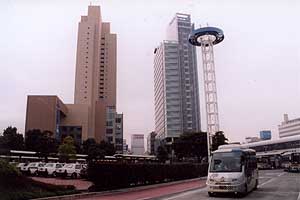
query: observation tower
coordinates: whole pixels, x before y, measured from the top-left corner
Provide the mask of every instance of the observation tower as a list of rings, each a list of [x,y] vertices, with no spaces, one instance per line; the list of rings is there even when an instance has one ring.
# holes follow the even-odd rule
[[[194,30],[189,36],[189,41],[192,45],[196,46],[200,46],[202,51],[203,70],[204,80],[204,88],[206,109],[207,127],[208,152],[209,158],[211,154],[211,139],[212,135],[219,131],[219,124],[218,107],[217,98],[216,79],[214,62],[213,45],[217,44],[223,41],[224,37],[223,31],[221,29],[214,27],[205,27]]]

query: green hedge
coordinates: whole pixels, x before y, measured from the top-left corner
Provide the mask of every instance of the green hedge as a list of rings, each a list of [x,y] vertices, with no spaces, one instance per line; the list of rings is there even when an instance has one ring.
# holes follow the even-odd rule
[[[48,184],[36,181],[22,175],[15,167],[11,165],[6,161],[0,159],[0,200],[25,200],[35,198],[53,196],[61,195],[70,194],[76,193],[74,186],[60,186]]]
[[[90,188],[91,191],[97,191],[111,189],[123,188],[141,185],[160,183],[164,182],[180,180],[195,178],[208,175],[207,174],[208,165],[204,164],[142,164],[108,163],[90,163],[87,171],[88,173],[88,179],[92,181],[95,185]]]

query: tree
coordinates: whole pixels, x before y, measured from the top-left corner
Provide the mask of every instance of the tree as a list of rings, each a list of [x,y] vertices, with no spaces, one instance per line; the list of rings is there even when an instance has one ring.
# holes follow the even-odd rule
[[[212,149],[211,147],[212,151],[213,151],[217,150],[220,145],[229,144],[227,143],[228,139],[225,136],[223,131],[219,131],[215,133],[212,137]]]
[[[95,141],[96,140],[92,138],[86,139],[88,140],[83,141],[82,147],[83,153],[88,155],[88,160],[91,161],[95,159],[102,159],[106,156],[111,156],[115,154],[115,149],[114,145],[108,142],[104,141],[104,140],[100,142],[100,144]]]
[[[165,147],[163,146],[159,146],[157,149],[157,157],[159,161],[164,163],[167,159],[168,161],[168,153]]]
[[[96,142],[94,138],[88,138],[87,140],[83,141],[82,146],[82,150],[83,154],[88,154],[89,150],[90,147],[97,144],[96,143]]]
[[[179,138],[174,141],[173,147],[176,155],[178,159],[189,158],[197,157],[198,163],[202,158],[207,157],[208,153],[207,152],[207,133],[205,132],[192,132],[190,133],[183,133]]]
[[[104,152],[106,157],[107,156],[112,156],[114,155],[116,151],[114,145],[111,143],[107,142],[103,140],[102,140],[99,145],[100,149],[102,149]]]
[[[23,150],[24,148],[24,139],[22,134],[17,133],[17,128],[15,127],[10,126],[4,130],[2,136],[0,136],[0,149],[5,150]]]
[[[46,162],[47,162],[49,154],[52,153],[56,153],[57,151],[58,142],[57,142],[55,138],[53,138],[53,133],[50,131],[44,131],[42,132],[38,129],[35,129],[27,131],[25,140],[25,144],[26,150],[33,151],[37,152],[38,156],[43,157],[44,157]]]
[[[76,148],[74,143],[74,139],[70,136],[66,136],[68,137],[65,137],[62,144],[60,145],[59,146],[58,151],[61,163],[62,162],[68,162],[69,160],[70,159],[75,157],[76,152]]]

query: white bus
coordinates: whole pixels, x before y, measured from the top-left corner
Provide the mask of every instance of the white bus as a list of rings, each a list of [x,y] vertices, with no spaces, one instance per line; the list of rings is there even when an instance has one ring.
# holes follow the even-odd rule
[[[239,146],[241,145],[222,145],[217,150],[213,152],[210,162],[207,180],[208,192],[208,196],[213,196],[217,193],[232,193],[241,195],[245,195],[249,192],[257,188],[258,184],[258,172],[256,154],[255,150],[249,149],[244,149]]]

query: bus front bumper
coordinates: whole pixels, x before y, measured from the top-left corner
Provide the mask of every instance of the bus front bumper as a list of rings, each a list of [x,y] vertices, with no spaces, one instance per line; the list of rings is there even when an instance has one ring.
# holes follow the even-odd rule
[[[245,189],[245,185],[244,183],[232,184],[221,184],[215,183],[217,184],[211,184],[207,183],[208,191],[209,192],[223,192],[227,193],[228,191],[228,193],[233,192],[243,192]]]

